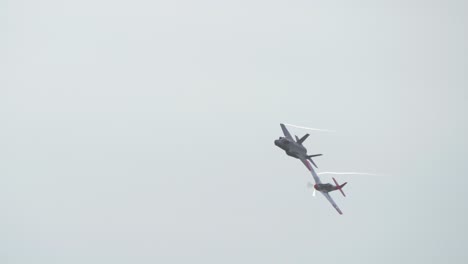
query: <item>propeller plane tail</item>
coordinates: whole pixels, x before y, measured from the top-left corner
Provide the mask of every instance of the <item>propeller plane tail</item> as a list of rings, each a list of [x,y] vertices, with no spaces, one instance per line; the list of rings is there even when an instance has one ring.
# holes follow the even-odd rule
[[[332,178],[336,186],[337,190],[339,190],[345,198],[346,196],[342,189],[347,183],[347,182],[344,183],[340,185],[340,183],[339,185],[335,178]]]

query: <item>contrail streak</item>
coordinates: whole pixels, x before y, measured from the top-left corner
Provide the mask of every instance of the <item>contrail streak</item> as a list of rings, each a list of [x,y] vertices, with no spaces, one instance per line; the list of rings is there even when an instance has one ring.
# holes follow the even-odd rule
[[[356,172],[321,172],[316,174],[321,175],[328,174],[337,175],[363,175],[380,176],[377,174],[370,173]]]
[[[292,127],[300,128],[303,129],[316,131],[331,132],[336,132],[335,130],[321,129],[315,128],[311,128],[307,127],[299,126],[294,125],[285,123],[285,125]]]

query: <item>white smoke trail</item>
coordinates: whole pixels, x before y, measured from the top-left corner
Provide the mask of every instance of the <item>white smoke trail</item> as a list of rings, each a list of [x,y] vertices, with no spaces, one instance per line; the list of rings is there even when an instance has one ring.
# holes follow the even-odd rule
[[[379,174],[368,173],[360,172],[320,172],[316,174],[321,175],[329,174],[336,175],[366,175],[375,176],[379,176]]]
[[[321,129],[316,128],[312,128],[300,126],[289,124],[285,123],[285,125],[292,127],[294,127],[303,129],[316,131],[331,132],[336,132],[335,130]]]
[[[360,172],[319,172],[318,175],[324,175],[328,174],[337,175],[365,175],[376,176],[380,176],[379,174]],[[334,130],[324,129],[312,128],[294,125],[292,124],[285,123],[283,124],[292,127],[303,129],[316,131],[331,132],[338,132]]]

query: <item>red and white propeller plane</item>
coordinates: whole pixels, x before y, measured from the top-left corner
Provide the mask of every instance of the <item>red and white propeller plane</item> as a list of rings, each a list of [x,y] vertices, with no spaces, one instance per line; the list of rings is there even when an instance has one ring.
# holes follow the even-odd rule
[[[341,192],[344,197],[346,197],[346,196],[342,189],[347,183],[347,182],[344,183],[340,185],[337,181],[333,178],[335,185],[333,185],[329,183],[322,183],[320,179],[316,173],[313,168],[310,171],[315,181],[314,190],[313,196],[315,196],[315,192],[316,190],[323,194],[336,210],[340,215],[343,214],[339,207],[337,205],[332,198],[329,193],[330,192],[338,190]]]

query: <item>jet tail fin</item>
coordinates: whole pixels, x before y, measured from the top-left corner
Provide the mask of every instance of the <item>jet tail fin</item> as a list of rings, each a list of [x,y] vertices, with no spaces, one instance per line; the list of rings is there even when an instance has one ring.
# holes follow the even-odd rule
[[[313,157],[322,156],[322,154],[317,154],[313,155],[308,155],[307,158],[317,169],[318,167],[312,159]]]
[[[297,143],[301,144],[308,138],[309,134],[304,135],[302,138],[299,139],[297,136],[295,136]]]
[[[348,182],[346,182],[341,185],[339,185],[335,178],[332,178],[338,190],[340,190],[340,191],[345,198],[346,196],[342,189],[347,183]]]

